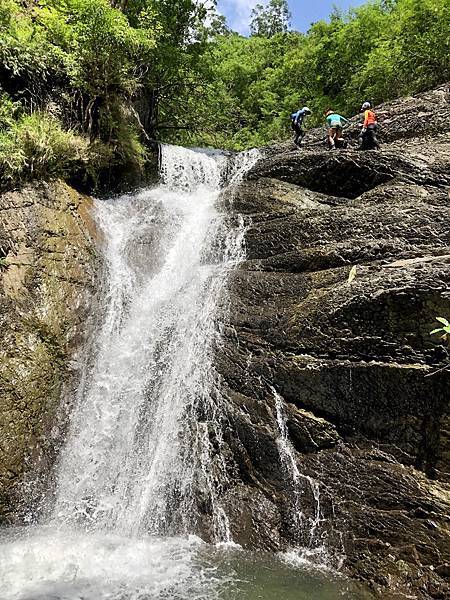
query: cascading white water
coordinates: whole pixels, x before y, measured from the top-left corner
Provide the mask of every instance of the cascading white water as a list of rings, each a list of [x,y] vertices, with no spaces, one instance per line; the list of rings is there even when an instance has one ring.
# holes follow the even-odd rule
[[[204,569],[196,569],[194,556],[201,541],[193,537],[173,538],[167,536],[190,534],[196,521],[195,499],[198,494],[211,505],[215,541],[229,541],[227,518],[218,500],[219,481],[225,468],[218,452],[212,453],[211,435],[220,447],[221,435],[216,423],[219,411],[213,391],[217,384],[211,358],[217,328],[215,317],[217,303],[229,269],[242,257],[242,231],[226,229],[224,217],[215,206],[227,168],[225,155],[165,146],[161,147],[162,185],[134,195],[96,202],[96,211],[104,239],[106,270],[102,320],[92,355],[88,358],[71,419],[70,431],[59,462],[53,509],[43,525],[34,529],[30,538],[0,547],[0,570],[7,574],[0,584],[0,598],[45,598],[49,589],[55,598],[205,598],[215,598],[214,576],[206,579]],[[237,161],[230,179],[234,181],[258,156],[244,157],[244,164]]]
[[[289,560],[314,564],[321,567],[328,567],[329,559],[324,539],[324,533],[320,531],[320,526],[324,519],[322,513],[320,498],[320,490],[317,482],[309,476],[302,474],[299,470],[296,462],[294,449],[289,439],[289,435],[282,397],[272,388],[275,404],[275,410],[279,433],[277,444],[281,462],[292,488],[291,493],[292,504],[291,511],[291,525],[293,529],[293,536],[296,542],[295,547],[291,552],[285,553]],[[312,517],[308,517],[303,513],[301,501],[304,486],[307,486],[314,500],[314,513]],[[302,537],[306,543],[302,543]],[[305,534],[308,536],[305,541]]]
[[[192,513],[189,506],[205,443],[198,443],[202,435],[192,413],[198,410],[209,413],[212,409],[211,390],[214,383],[210,353],[215,334],[214,311],[229,265],[239,258],[240,249],[232,235],[228,237],[225,254],[218,258],[213,247],[223,220],[215,208],[221,175],[227,161],[222,155],[210,156],[186,149],[162,146],[162,186],[155,190],[141,192],[136,196],[97,203],[98,220],[106,239],[105,254],[109,272],[104,321],[99,337],[95,360],[80,392],[68,440],[61,459],[53,518],[59,522],[84,524],[88,529],[118,531],[127,535],[188,531]]]

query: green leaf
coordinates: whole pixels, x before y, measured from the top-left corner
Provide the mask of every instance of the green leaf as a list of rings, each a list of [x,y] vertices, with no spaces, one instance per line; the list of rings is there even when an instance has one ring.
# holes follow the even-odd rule
[[[436,317],[436,320],[443,324],[445,326],[450,327],[450,324],[448,320],[442,317]]]
[[[430,332],[430,336],[431,335],[438,333],[442,331],[442,328],[438,328],[433,330]]]

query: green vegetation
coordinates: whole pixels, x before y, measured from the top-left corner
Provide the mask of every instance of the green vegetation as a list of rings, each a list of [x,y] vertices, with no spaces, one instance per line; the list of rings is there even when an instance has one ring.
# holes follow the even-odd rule
[[[364,99],[380,102],[411,92],[420,91],[450,79],[449,54],[450,5],[447,0],[376,0],[346,14],[335,11],[328,22],[315,23],[306,35],[288,30],[289,10],[286,0],[271,0],[254,8],[249,39],[232,32],[214,8],[214,1],[169,0],[0,0],[0,188],[15,185],[34,177],[62,176],[86,188],[113,186],[127,175],[130,181],[145,170],[152,139],[192,145],[208,145],[238,150],[279,140],[289,135],[289,113],[306,103],[313,111],[309,125],[321,124],[324,109],[331,107],[347,115],[354,114]]]
[[[429,335],[437,334],[441,334],[441,338],[444,342],[448,342],[449,341],[450,333],[450,323],[446,318],[440,317],[436,317],[436,320],[442,324],[442,327],[437,328],[431,331]]]
[[[376,103],[396,98],[402,95],[425,90],[450,79],[450,3],[446,0],[376,0],[345,14],[335,10],[328,23],[322,21],[314,24],[306,35],[293,32],[285,33],[286,13],[280,13],[278,28],[271,24],[274,34],[261,24],[257,14],[252,29],[256,34],[247,39],[236,34],[218,36],[214,41],[210,58],[213,84],[206,103],[211,121],[196,141],[234,149],[239,149],[285,139],[288,132],[290,112],[306,104],[314,111],[308,122],[310,126],[322,124],[324,109],[331,108],[347,116],[355,114],[364,100],[372,100]],[[274,12],[280,1],[272,0]]]
[[[7,129],[5,133],[0,134],[0,166],[4,180],[14,182],[22,178],[43,177],[55,175],[68,176],[75,165],[85,163],[89,164],[90,152],[88,143],[86,139],[76,135],[71,131],[64,130],[58,120],[45,113],[36,112],[30,115],[23,115]]]
[[[252,20],[250,26],[251,34],[259,36],[270,37],[278,33],[286,33],[289,28],[289,24],[291,17],[287,1],[285,0],[271,0],[267,5],[257,4],[252,11]]]
[[[187,41],[196,23],[204,20],[206,11],[191,0],[134,0],[117,2],[105,0],[39,0],[35,2],[12,0],[0,0],[0,84],[2,91],[0,98],[0,186],[16,184],[34,177],[61,176],[74,179],[77,183],[91,187],[110,179],[111,174],[138,173],[144,168],[147,150],[144,142],[155,133],[156,116],[163,89],[173,97],[177,97],[186,83],[182,62],[194,71],[188,60],[192,53],[191,46],[197,51],[201,44]],[[148,116],[145,131],[139,115],[145,112]],[[146,111],[135,110],[139,102],[145,106]]]

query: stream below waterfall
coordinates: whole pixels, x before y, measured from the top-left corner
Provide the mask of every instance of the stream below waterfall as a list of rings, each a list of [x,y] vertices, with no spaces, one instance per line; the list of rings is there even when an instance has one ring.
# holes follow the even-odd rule
[[[244,225],[231,226],[218,207],[219,194],[225,180],[232,185],[257,160],[257,152],[245,153],[230,163],[225,154],[163,146],[161,150],[161,185],[138,193],[95,202],[97,221],[103,237],[105,270],[102,285],[102,308],[96,335],[82,355],[85,359],[77,395],[72,401],[69,432],[55,471],[55,481],[38,519],[30,518],[32,525],[0,530],[0,600],[323,600],[368,598],[365,592],[323,566],[313,567],[296,551],[278,556],[241,550],[231,539],[226,512],[221,505],[220,492],[228,477],[224,460],[220,458],[221,436],[218,420],[221,411],[219,388],[212,357],[215,343],[221,343],[216,311],[230,271],[243,257]],[[276,410],[280,428],[280,453],[288,471],[294,462],[280,411]],[[203,517],[199,506],[206,501],[210,509],[209,544],[196,537]],[[312,540],[320,517],[319,499],[316,520],[309,524]],[[294,486],[301,476],[292,466],[291,480]],[[210,443],[212,430],[216,446]]]

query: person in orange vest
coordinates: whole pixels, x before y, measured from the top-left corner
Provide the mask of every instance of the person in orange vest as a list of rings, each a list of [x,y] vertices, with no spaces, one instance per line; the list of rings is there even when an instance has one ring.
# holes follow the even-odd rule
[[[364,102],[360,111],[364,113],[364,119],[359,139],[359,145],[361,149],[374,149],[372,148],[380,149],[380,145],[376,136],[377,128],[377,121],[375,113],[371,108],[371,104],[368,102]]]

